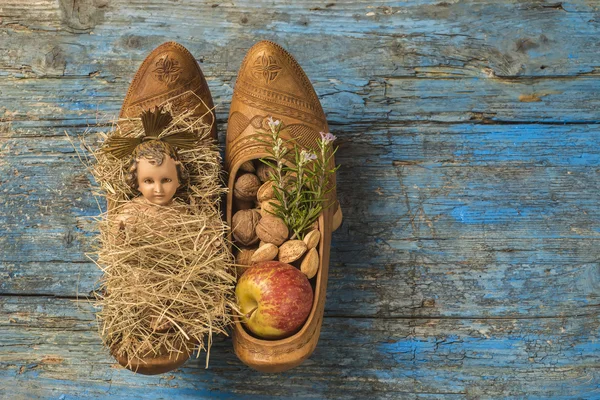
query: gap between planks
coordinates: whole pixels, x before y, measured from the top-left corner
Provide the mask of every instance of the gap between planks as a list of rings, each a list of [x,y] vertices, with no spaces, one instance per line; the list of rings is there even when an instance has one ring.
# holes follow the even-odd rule
[[[522,315],[514,316],[479,316],[475,315],[459,316],[429,316],[425,315],[403,316],[396,316],[358,315],[325,314],[325,318],[354,319],[368,319],[391,320],[524,320],[574,318],[579,318],[596,317],[600,316],[600,305],[589,306],[598,309],[598,312],[569,314],[564,314],[553,316],[526,316]],[[0,297],[18,297],[41,298],[71,300],[78,302],[84,302],[89,303],[93,302],[93,298],[86,296],[58,296],[43,294],[9,293],[1,293]]]

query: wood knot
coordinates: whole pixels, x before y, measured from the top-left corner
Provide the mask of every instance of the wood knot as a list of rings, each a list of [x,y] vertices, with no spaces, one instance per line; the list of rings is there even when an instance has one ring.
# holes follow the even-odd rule
[[[104,16],[108,3],[106,0],[60,0],[60,7],[62,15],[63,23],[71,29],[73,33],[86,33],[92,30],[97,25],[104,21]]]
[[[430,308],[435,307],[435,300],[431,298],[427,299],[424,299],[422,302],[422,307]]]

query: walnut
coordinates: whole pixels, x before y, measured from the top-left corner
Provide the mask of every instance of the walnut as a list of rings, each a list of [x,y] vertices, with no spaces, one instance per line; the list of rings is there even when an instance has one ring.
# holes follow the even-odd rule
[[[261,184],[257,176],[251,173],[246,173],[237,178],[234,184],[234,196],[239,199],[245,201],[251,201],[255,199],[258,190]]]
[[[232,219],[232,233],[235,239],[242,245],[249,246],[255,243],[259,240],[255,232],[257,225],[261,219],[260,213],[254,209],[250,209],[248,210],[240,210],[235,213]]]
[[[254,264],[252,263],[251,259],[256,250],[257,249],[240,249],[237,253],[235,259],[237,265],[235,266],[236,272],[238,278],[250,267]]]
[[[296,184],[297,178],[297,173],[292,171],[289,171],[284,175],[282,179],[283,183],[286,188],[290,188],[294,186]]]
[[[276,212],[276,206],[280,205],[281,204],[278,200],[274,199],[270,199],[272,200],[265,201],[260,204],[261,210],[260,208],[260,213],[262,217],[273,216]]]
[[[266,243],[271,243],[277,246],[281,245],[288,237],[289,233],[288,229],[286,225],[283,220],[274,216],[269,215],[262,218],[256,227],[256,233],[259,239]]]
[[[301,258],[307,250],[306,244],[301,240],[289,240],[282,244],[279,249],[279,261],[286,263],[291,263]]]
[[[276,196],[275,195],[273,186],[273,182],[269,181],[265,182],[262,186],[261,185],[257,192],[257,199],[260,203],[261,202],[272,199]]]
[[[256,171],[256,173],[261,182],[266,182],[270,180],[272,172],[273,173],[274,173],[274,169],[267,165],[263,163],[261,163],[258,167]]]
[[[251,259],[255,251],[255,249],[240,249],[237,253],[235,257],[236,264],[247,266],[251,265]]]
[[[239,168],[240,170],[246,172],[254,173],[256,170],[252,161],[245,161]]]

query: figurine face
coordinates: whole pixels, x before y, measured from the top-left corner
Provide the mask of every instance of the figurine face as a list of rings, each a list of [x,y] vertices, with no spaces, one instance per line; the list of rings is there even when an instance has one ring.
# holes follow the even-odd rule
[[[170,156],[165,156],[164,160],[160,166],[152,163],[147,159],[143,158],[139,159],[137,166],[137,173],[139,190],[147,201],[161,206],[168,205],[171,201],[176,191],[180,185],[178,178],[177,170],[175,161]]]

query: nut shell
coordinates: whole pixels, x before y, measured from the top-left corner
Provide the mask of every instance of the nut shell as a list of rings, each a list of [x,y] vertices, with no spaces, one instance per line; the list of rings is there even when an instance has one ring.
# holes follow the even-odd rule
[[[256,228],[261,218],[260,213],[254,209],[250,209],[248,210],[240,210],[235,213],[232,219],[232,233],[234,237],[240,245],[249,246],[258,242],[259,238],[256,234]]]
[[[338,202],[338,207],[333,217],[332,226],[332,231],[336,230],[341,226],[343,218],[342,210]]]
[[[272,199],[276,196],[275,195],[273,187],[273,182],[269,181],[268,181],[264,183],[260,187],[257,192],[257,198],[259,202],[261,202]]]
[[[239,168],[240,170],[246,172],[254,173],[256,170],[252,161],[245,161]]]
[[[251,259],[252,262],[258,262],[269,261],[274,260],[277,256],[279,250],[278,247],[271,243],[266,243],[255,251]]]
[[[252,263],[251,259],[256,250],[257,249],[240,249],[235,256],[236,264],[248,266]]]
[[[275,216],[274,215],[276,211],[276,207],[281,204],[278,200],[274,199],[270,199],[272,200],[265,201],[260,203],[260,213],[262,217],[273,216]]]
[[[261,185],[260,181],[257,176],[251,173],[245,173],[238,177],[234,184],[234,195],[237,199],[245,201],[252,201],[255,199],[257,192]]]
[[[295,172],[289,171],[291,172],[287,172],[283,178],[283,182],[285,187],[289,188],[294,186],[296,184],[297,178],[297,173]]]
[[[321,235],[319,230],[313,230],[307,234],[304,238],[304,242],[306,243],[307,247],[309,250],[315,248],[319,243]]]
[[[316,248],[313,248],[308,251],[301,264],[300,268],[302,272],[306,275],[308,279],[312,279],[317,273],[319,268],[319,256],[318,252]]]
[[[262,218],[259,222],[256,227],[256,234],[260,240],[266,243],[271,243],[277,246],[281,245],[288,237],[289,231],[283,220],[274,216],[270,215]]]
[[[299,240],[289,240],[281,245],[279,249],[279,261],[286,263],[291,263],[299,259],[307,250],[307,246],[303,241]]]
[[[239,277],[249,268],[252,266],[251,258],[254,253],[256,249],[240,249],[237,253],[235,258],[236,262],[235,271],[236,269],[236,275]]]
[[[270,173],[274,173],[274,169],[267,165],[263,163],[262,163],[256,168],[256,173],[261,182],[266,182],[270,180]]]

